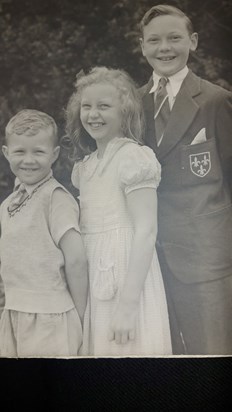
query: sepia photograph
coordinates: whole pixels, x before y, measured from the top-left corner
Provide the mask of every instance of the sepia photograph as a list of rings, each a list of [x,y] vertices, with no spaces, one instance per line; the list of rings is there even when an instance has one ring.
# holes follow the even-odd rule
[[[0,0],[0,75],[0,358],[76,359],[83,358],[151,358],[228,357],[232,355],[232,62],[231,56],[232,30],[231,25],[232,5],[230,0],[172,0],[168,1],[132,0]]]

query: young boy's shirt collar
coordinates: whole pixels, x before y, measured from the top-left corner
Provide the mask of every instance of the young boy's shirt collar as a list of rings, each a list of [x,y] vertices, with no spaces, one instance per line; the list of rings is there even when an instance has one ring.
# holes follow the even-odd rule
[[[168,78],[169,81],[166,86],[169,98],[170,109],[173,105],[177,94],[179,91],[183,81],[187,75],[189,70],[187,66],[186,65],[183,69],[173,75],[169,77]],[[158,87],[158,83],[161,77],[154,72],[153,73],[153,86],[150,91],[149,93],[154,93]]]
[[[53,174],[52,169],[45,178],[33,185],[26,185],[25,183],[25,188],[28,194],[31,195],[31,194],[36,187],[47,180],[51,177],[53,176]],[[21,181],[16,177],[14,186],[14,190],[17,190],[19,186],[21,183]]]

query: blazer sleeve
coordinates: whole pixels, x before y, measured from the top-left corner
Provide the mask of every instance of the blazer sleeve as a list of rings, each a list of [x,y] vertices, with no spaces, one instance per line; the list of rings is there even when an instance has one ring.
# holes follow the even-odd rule
[[[216,115],[216,135],[219,147],[220,157],[221,155],[222,167],[225,175],[230,185],[232,194],[232,93],[225,91],[219,104],[218,109]]]

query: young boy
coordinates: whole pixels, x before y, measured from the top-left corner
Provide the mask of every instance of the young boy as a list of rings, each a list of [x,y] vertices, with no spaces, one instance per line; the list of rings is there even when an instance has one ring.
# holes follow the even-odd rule
[[[77,204],[71,195],[52,176],[51,166],[58,157],[60,148],[57,139],[57,127],[53,119],[45,113],[34,110],[22,110],[11,119],[6,128],[6,144],[1,148],[9,163],[12,171],[17,178],[18,189],[1,204],[0,213],[1,246],[0,251],[1,273],[1,301],[4,306],[0,321],[0,355],[8,357],[55,356],[76,356],[82,343],[82,327],[80,322],[83,318],[87,300],[87,268],[84,250],[78,224],[79,211]],[[3,297],[3,286],[5,293],[5,304]]]
[[[141,46],[143,54],[153,69],[153,75],[147,84],[140,89],[142,94],[146,120],[146,130],[145,143],[154,150],[162,167],[162,177],[158,192],[158,239],[157,246],[169,304],[173,349],[173,354],[232,354],[232,211],[231,207],[232,159],[232,97],[231,93],[198,77],[187,68],[188,54],[196,49],[198,38],[188,17],[177,8],[166,5],[158,5],[150,9],[144,16],[141,22]],[[166,78],[160,83],[159,78]]]

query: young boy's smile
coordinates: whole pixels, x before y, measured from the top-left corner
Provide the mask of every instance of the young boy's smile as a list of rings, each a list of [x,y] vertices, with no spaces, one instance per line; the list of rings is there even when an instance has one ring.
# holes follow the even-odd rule
[[[35,136],[19,135],[14,134],[8,137],[7,142],[7,146],[3,146],[2,150],[10,165],[10,167],[15,176],[17,176],[21,182],[30,185],[34,185],[46,177],[59,154],[59,147],[54,147],[54,142],[52,136],[50,136],[51,130],[52,129],[40,130]]]
[[[178,16],[166,15],[162,15],[154,18],[143,28],[143,37],[141,40],[142,53],[154,70],[156,74],[167,77],[171,76],[183,69],[187,63],[190,51],[194,51],[197,46],[197,33],[190,34],[187,28],[185,19]]]

